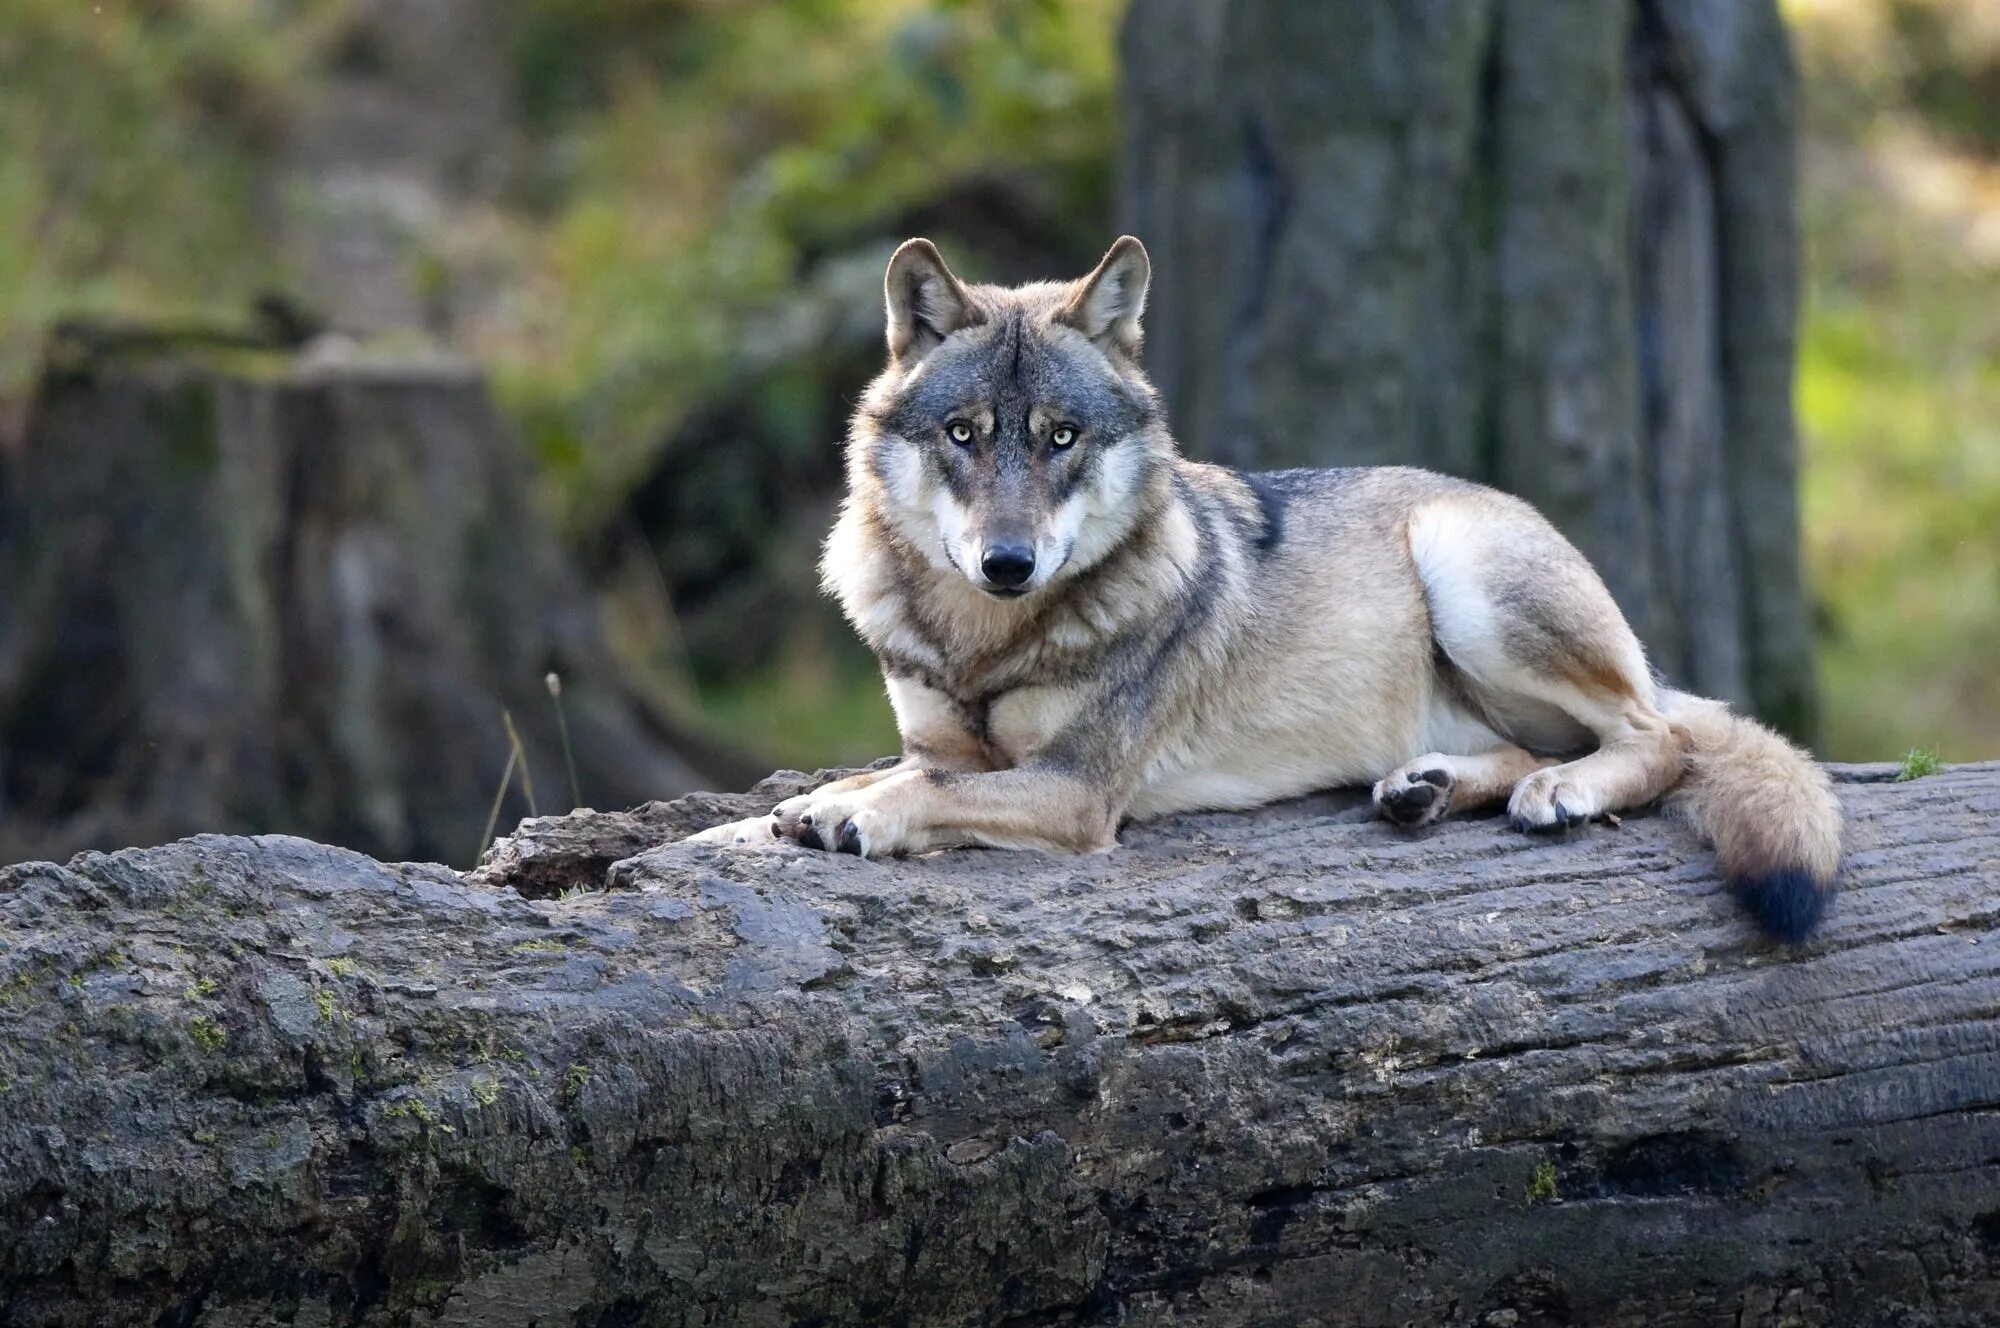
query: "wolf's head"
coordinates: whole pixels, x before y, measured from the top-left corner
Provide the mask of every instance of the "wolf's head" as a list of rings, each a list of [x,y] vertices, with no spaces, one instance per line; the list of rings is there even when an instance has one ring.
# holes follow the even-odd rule
[[[1078,281],[1009,288],[969,285],[955,277],[930,241],[913,238],[896,250],[885,277],[889,363],[857,410],[850,442],[850,483],[866,487],[893,530],[939,568],[953,570],[1000,599],[1024,596],[1100,560],[1123,540],[1140,516],[1140,497],[1172,451],[1154,391],[1137,365],[1141,317],[1150,274],[1147,254],[1136,238],[1119,239],[1092,273]]]

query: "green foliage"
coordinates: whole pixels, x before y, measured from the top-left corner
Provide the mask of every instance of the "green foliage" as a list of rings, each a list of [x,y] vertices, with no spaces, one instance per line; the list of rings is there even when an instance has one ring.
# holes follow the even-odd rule
[[[42,329],[58,315],[82,312],[181,314],[220,307],[238,311],[275,270],[258,202],[268,129],[281,112],[290,60],[285,29],[273,29],[252,6],[220,0],[143,4],[130,0],[10,0],[0,31],[0,394],[21,389],[31,374]]]
[[[220,1052],[227,1044],[227,1033],[218,1021],[209,1016],[203,1015],[194,1018],[190,1023],[190,1035],[201,1049],[212,1054]]]
[[[525,418],[539,455],[584,517],[621,497],[648,467],[668,427],[761,353],[795,356],[815,340],[810,316],[796,305],[802,275],[822,257],[863,245],[878,268],[899,221],[975,180],[1000,179],[1029,208],[1095,225],[1106,212],[1113,145],[1112,0],[1008,0],[934,5],[894,0],[840,6],[816,0],[677,10],[670,24],[637,0],[540,1],[531,8],[516,60],[530,111],[566,150],[548,187],[557,200],[527,276],[532,288],[556,293],[521,339],[500,346],[506,397]],[[821,449],[832,439],[812,411],[794,411],[796,446]]]
[[[1942,768],[1943,764],[1935,750],[1913,746],[1904,758],[1897,780],[1905,782],[1935,774]]]
[[[1971,20],[1960,0],[1896,0],[1890,6],[1891,24],[1905,58],[1903,77],[1911,104],[1942,132],[1976,150],[2000,156],[2000,23]]]
[[[703,691],[704,714],[719,732],[758,735],[759,750],[780,765],[806,769],[861,764],[899,750],[899,739],[879,674],[871,666],[821,666],[813,654],[798,651],[776,667]]]
[[[1910,119],[1939,140],[1968,151],[2000,157],[2000,25],[1992,6],[1973,0],[1785,0],[1784,6],[1804,41],[1813,114],[1819,128],[1845,136],[1866,135],[1888,115]]]
[[[1559,1198],[1556,1169],[1552,1162],[1542,1161],[1537,1166],[1526,1188],[1525,1195],[1527,1203],[1531,1206],[1539,1203],[1552,1202]]]
[[[455,1126],[441,1120],[437,1112],[419,1096],[412,1094],[398,1100],[383,1109],[382,1116],[386,1119],[410,1118],[427,1128],[446,1134],[456,1134]]]
[[[511,948],[515,953],[562,953],[566,948],[564,942],[554,938],[541,938],[517,942]]]
[[[1938,757],[1964,759],[2000,751],[2000,545],[2000,246],[2000,163],[1967,156],[1933,132],[1898,80],[1899,59],[1882,4],[1819,2],[1796,16],[1806,77],[1808,149],[1803,216],[1808,274],[1797,396],[1805,450],[1802,493],[1807,565],[1817,602],[1826,756],[1878,760],[1905,749],[1914,734],[1943,734]]]

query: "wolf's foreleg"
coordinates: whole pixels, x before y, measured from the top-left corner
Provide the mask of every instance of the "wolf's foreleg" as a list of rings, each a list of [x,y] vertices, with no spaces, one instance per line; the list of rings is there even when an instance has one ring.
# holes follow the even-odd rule
[[[1413,828],[1431,824],[1454,812],[1463,812],[1505,801],[1517,783],[1541,768],[1555,764],[1554,759],[1537,757],[1521,748],[1505,744],[1493,750],[1468,756],[1431,753],[1403,765],[1373,786],[1373,802],[1378,814],[1394,823]]]
[[[693,844],[722,844],[742,846],[772,846],[780,842],[774,837],[771,818],[767,815],[725,823],[688,835],[678,842]]]
[[[822,789],[808,796],[781,823],[780,832],[811,846],[875,857],[967,845],[1074,852],[1107,850],[1115,844],[1117,812],[1102,788],[1063,767],[1031,765],[1002,771],[964,772],[918,769],[897,772],[862,789],[837,792]]]
[[[1550,830],[1578,824],[1599,814],[1642,805],[1669,789],[1684,773],[1689,747],[1688,733],[1669,724],[1651,704],[1628,698],[1589,698],[1597,704],[1576,702],[1571,712],[1590,726],[1601,742],[1597,750],[1569,762],[1535,772],[1520,781],[1509,798],[1508,808],[1511,825],[1520,830]]]

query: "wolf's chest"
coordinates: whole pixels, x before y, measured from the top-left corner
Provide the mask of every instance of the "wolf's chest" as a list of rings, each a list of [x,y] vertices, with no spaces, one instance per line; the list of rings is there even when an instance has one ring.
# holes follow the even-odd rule
[[[1022,686],[989,698],[985,708],[985,745],[1007,765],[1015,765],[1044,748],[1075,722],[1084,707],[1085,693],[1079,688],[1056,685]]]
[[[978,680],[925,680],[892,674],[886,678],[888,691],[905,743],[950,754],[967,763],[996,769],[1016,765],[1044,748],[1076,720],[1085,705],[1084,689],[1045,682],[981,688]]]

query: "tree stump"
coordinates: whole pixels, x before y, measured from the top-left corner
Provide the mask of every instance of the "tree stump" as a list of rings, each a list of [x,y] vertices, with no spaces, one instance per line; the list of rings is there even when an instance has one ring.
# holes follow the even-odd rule
[[[1134,0],[1123,28],[1124,220],[1155,258],[1147,354],[1181,438],[1197,454],[1246,466],[1413,463],[1496,484],[1536,502],[1593,559],[1659,665],[1689,690],[1731,700],[1808,742],[1816,725],[1810,627],[1801,581],[1791,386],[1797,297],[1792,66],[1775,0],[1470,0],[1436,3],[1378,0],[1301,7],[1278,0]]]
[[[746,783],[755,773],[672,722],[620,680],[603,647],[595,607],[530,496],[531,474],[475,371],[453,360],[302,357],[243,346],[189,350],[166,338],[126,337],[58,357],[39,392],[21,456],[0,459],[0,861],[166,839],[202,830],[287,829],[390,856],[471,862],[511,751],[501,711],[512,711],[542,808],[569,807],[570,782],[546,674],[560,674],[581,792],[586,800],[621,807],[719,780]]]
[[[804,787],[786,775],[751,793],[525,823],[476,874],[381,863],[293,838],[212,838],[0,872],[0,1321],[21,1325],[478,1324],[1799,1325],[1990,1325],[2000,1305],[2000,763],[1900,783],[1873,766],[1835,771],[1852,832],[1844,893],[1820,936],[1795,951],[1758,941],[1685,829],[1643,814],[1548,841],[1473,818],[1413,838],[1373,820],[1355,793],[1129,828],[1116,852],[1086,857],[963,851],[883,864],[780,845],[754,852],[664,843]]]

